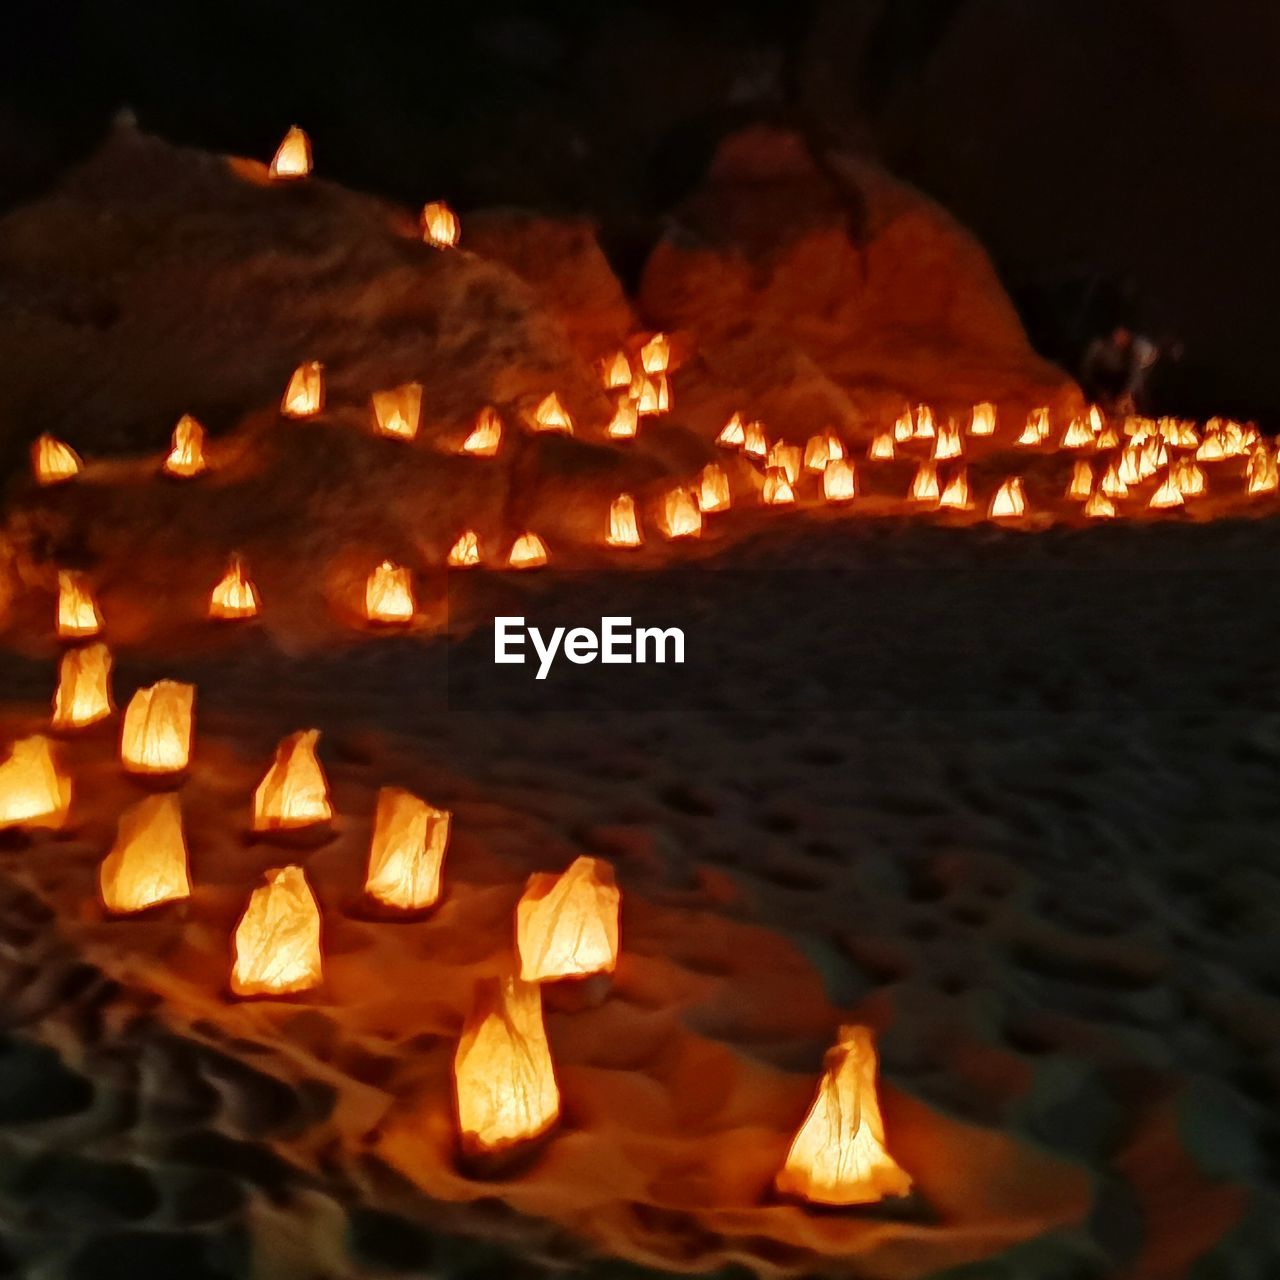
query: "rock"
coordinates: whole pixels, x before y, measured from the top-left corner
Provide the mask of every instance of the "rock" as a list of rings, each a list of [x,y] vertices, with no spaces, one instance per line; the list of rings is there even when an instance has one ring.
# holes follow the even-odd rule
[[[0,1040],[0,1124],[13,1125],[35,1123],[77,1113],[88,1108],[93,1098],[93,1087],[86,1078],[65,1065],[54,1051],[41,1046],[14,1039]]]

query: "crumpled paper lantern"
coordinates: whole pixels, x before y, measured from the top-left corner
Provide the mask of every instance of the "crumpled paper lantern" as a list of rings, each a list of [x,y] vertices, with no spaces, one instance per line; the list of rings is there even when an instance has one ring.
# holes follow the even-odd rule
[[[103,628],[103,619],[87,583],[81,575],[72,571],[60,570],[57,575],[59,584],[56,626],[58,637],[68,639],[81,639],[97,635]]]
[[[602,384],[605,390],[620,390],[630,386],[632,379],[632,369],[625,351],[618,351],[613,357],[604,361],[602,368]]]
[[[291,418],[305,418],[320,414],[324,404],[324,367],[319,361],[310,361],[297,367],[291,376],[281,403],[281,415]]]
[[[538,873],[531,876],[516,909],[516,931],[521,977],[524,981],[537,982],[612,972],[617,965],[620,897],[611,865],[601,860],[581,855],[561,875]]]
[[[0,829],[16,826],[57,827],[65,820],[71,797],[71,779],[60,772],[51,741],[43,736],[36,735],[14,741],[8,758],[0,766]]]
[[[377,434],[403,440],[413,440],[418,433],[421,411],[422,386],[414,381],[389,390],[377,391],[372,394],[372,404]]]
[[[388,906],[413,911],[429,908],[439,900],[441,887],[441,871],[450,833],[451,817],[450,812],[437,809],[409,792],[395,787],[385,787],[379,790],[365,889],[370,896]]]
[[[415,608],[415,604],[410,569],[385,561],[372,570],[366,582],[365,605],[366,616],[369,621],[380,623],[404,623],[412,620]]]
[[[488,407],[481,410],[471,431],[461,446],[461,452],[474,457],[493,457],[499,448],[502,434],[502,422],[495,409]]]
[[[256,616],[259,612],[260,602],[256,587],[247,574],[240,556],[233,556],[223,577],[211,592],[209,616],[216,619],[242,619]]]
[[[1003,482],[993,497],[988,510],[989,519],[1006,519],[1022,517],[1026,511],[1026,501],[1021,477],[1012,477]]]
[[[516,539],[509,554],[508,563],[511,568],[520,569],[530,569],[544,566],[548,561],[548,553],[545,543],[536,533],[526,532]]]
[[[560,432],[567,434],[573,434],[573,422],[568,412],[559,399],[558,395],[553,391],[543,398],[534,411],[532,423],[534,431]]]
[[[715,463],[708,463],[699,474],[696,496],[699,508],[705,514],[728,510],[731,506],[731,493],[728,477],[722,467]]]
[[[474,531],[468,530],[462,533],[449,551],[447,558],[447,564],[451,567],[473,567],[479,564],[481,559],[478,538]]]
[[[446,249],[456,246],[460,237],[460,221],[448,204],[442,201],[427,203],[422,209],[420,219],[424,242],[438,249]]]
[[[277,748],[275,760],[255,792],[253,827],[254,831],[268,831],[296,829],[328,821],[332,816],[327,779],[315,753],[320,731],[313,729],[295,733],[285,738]]]
[[[162,680],[149,687],[137,690],[125,711],[121,739],[121,761],[127,771],[154,776],[184,771],[189,762],[193,728],[194,685],[170,680]]]
[[[110,685],[112,658],[105,643],[98,642],[68,650],[62,657],[59,670],[59,681],[54,700],[52,723],[53,729],[64,730],[87,727],[110,715],[114,709]]]
[[[204,471],[207,465],[204,454],[204,430],[200,423],[189,414],[184,414],[177,423],[172,434],[171,449],[166,458],[163,469],[169,475],[181,478],[190,478]]]
[[[877,1095],[877,1060],[870,1030],[864,1027],[848,1026],[841,1028],[837,1044],[826,1055],[823,1075],[814,1101],[791,1146],[784,1166],[775,1179],[778,1191],[820,1204],[842,1206],[872,1203],[889,1196],[907,1195],[912,1181],[888,1153]]]
[[[853,463],[845,458],[830,458],[823,471],[823,491],[824,499],[829,502],[842,502],[852,500],[856,495],[856,473]]]
[[[42,485],[50,485],[68,480],[80,471],[83,464],[78,454],[67,444],[48,434],[43,434],[33,444],[31,450],[33,472],[38,483]]]
[[[274,179],[283,180],[292,180],[306,177],[312,171],[312,153],[309,137],[302,129],[295,125],[290,128],[281,142],[269,166],[269,176]]]
[[[191,892],[187,849],[183,832],[180,806],[176,792],[147,797],[127,810],[119,820],[116,841],[100,868],[100,886],[103,902],[108,911],[119,914],[137,912],[166,902],[188,898]]]
[[[606,542],[611,547],[628,548],[641,546],[643,540],[638,527],[635,500],[630,494],[620,494],[611,504]]]
[[[701,537],[702,529],[702,514],[692,493],[684,487],[678,487],[665,494],[663,501],[663,512],[666,536],[670,539]]]
[[[236,996],[267,996],[291,994],[311,989],[323,981],[320,909],[301,866],[288,866],[266,872],[266,883],[254,890],[234,933],[233,947],[234,957],[230,985]]]

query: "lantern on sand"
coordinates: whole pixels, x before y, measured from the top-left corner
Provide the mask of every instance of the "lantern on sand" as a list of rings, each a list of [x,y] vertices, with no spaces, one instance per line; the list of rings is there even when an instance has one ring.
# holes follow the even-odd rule
[[[410,441],[417,435],[420,421],[422,386],[414,381],[389,390],[373,392],[372,405],[377,433],[384,436]]]
[[[700,537],[702,529],[702,517],[698,506],[689,490],[679,487],[669,491],[663,498],[663,512],[666,536],[671,539]]]
[[[57,633],[60,638],[71,639],[82,639],[96,635],[102,630],[103,620],[92,595],[83,577],[72,571],[60,570],[58,574],[59,587],[57,613]]]
[[[1084,506],[1084,512],[1087,518],[1099,519],[1114,518],[1116,514],[1116,509],[1111,499],[1101,488],[1090,495]]]
[[[892,437],[895,443],[905,443],[913,439],[915,434],[915,426],[911,412],[908,407],[896,420],[892,432]]]
[[[1066,496],[1069,500],[1086,501],[1093,491],[1094,476],[1092,467],[1088,461],[1082,459],[1076,461],[1073,465],[1072,476]]]
[[[1259,444],[1253,451],[1246,466],[1246,490],[1249,496],[1274,492],[1280,484],[1280,468],[1275,457],[1266,445]]]
[[[639,416],[659,415],[668,411],[671,403],[669,385],[665,375],[644,375],[632,382],[631,397],[636,411]]]
[[[741,448],[745,442],[745,427],[740,413],[734,412],[726,422],[715,440],[717,444],[726,448]]]
[[[387,906],[409,911],[423,910],[434,905],[440,897],[442,867],[450,832],[451,814],[435,808],[411,793],[395,787],[383,787],[378,795],[365,889],[370,896]]]
[[[269,176],[274,179],[283,180],[291,180],[306,177],[312,171],[312,157],[311,146],[308,136],[302,129],[295,125],[289,129],[281,142],[269,167]]]
[[[791,445],[778,440],[770,449],[766,461],[766,467],[780,467],[785,473],[789,484],[793,486],[798,482],[803,463],[803,451],[799,446]]]
[[[972,506],[966,468],[961,467],[950,479],[943,489],[939,499],[939,506],[944,509],[961,510],[967,510]]]
[[[189,414],[184,414],[177,423],[172,434],[171,447],[163,466],[165,473],[178,478],[190,478],[204,471],[207,465],[204,455],[204,430],[198,421]]]
[[[61,730],[87,727],[108,716],[113,710],[110,686],[112,659],[105,643],[98,642],[68,650],[62,657],[59,670],[59,682],[54,701],[52,727]]]
[[[1106,496],[1113,499],[1127,497],[1129,490],[1122,473],[1122,464],[1113,461],[1108,466],[1100,483],[1101,492]]]
[[[700,509],[704,514],[728,510],[731,505],[731,493],[727,475],[718,464],[710,463],[700,472],[697,490],[697,501]]]
[[[572,419],[553,390],[540,402],[535,410],[533,418],[533,427],[536,431],[559,432],[567,434],[573,434]]]
[[[281,403],[282,416],[299,419],[313,416],[321,412],[324,402],[324,367],[319,361],[311,361],[298,366],[291,376]]]
[[[231,990],[236,996],[271,996],[301,992],[319,985],[323,976],[320,910],[302,868],[295,865],[266,872],[266,883],[254,890],[234,933]]]
[[[548,561],[548,551],[542,539],[536,533],[526,532],[516,539],[509,554],[508,561],[510,567],[517,569],[529,569],[544,566]]]
[[[209,607],[209,617],[216,619],[241,619],[256,616],[261,605],[256,587],[246,573],[241,559],[238,555],[232,557],[223,577],[212,590]]]
[[[618,404],[607,428],[607,433],[610,439],[632,439],[638,434],[639,414],[636,404],[624,398]]]
[[[502,423],[496,411],[490,406],[481,410],[471,431],[461,447],[461,452],[476,457],[491,457],[495,455],[500,444],[502,432]]]
[[[43,736],[36,735],[14,741],[7,760],[0,764],[0,829],[16,826],[58,827],[65,818],[71,800],[71,780],[60,772],[51,742]]]
[[[442,201],[427,203],[422,209],[420,221],[424,241],[435,248],[444,249],[455,247],[460,239],[460,221],[448,204]]]
[[[127,810],[119,820],[115,844],[100,867],[100,886],[103,903],[108,911],[119,914],[137,912],[167,902],[189,897],[191,889],[188,866],[188,853],[183,832],[180,806],[176,793],[166,793],[147,797]]]
[[[389,561],[384,561],[371,571],[366,583],[365,602],[366,617],[369,621],[379,623],[403,623],[412,620],[415,606],[410,570]]]
[[[625,352],[619,350],[612,358],[604,362],[602,370],[602,382],[605,390],[620,390],[630,386],[632,379],[632,368]]]
[[[466,1020],[454,1060],[455,1099],[462,1154],[472,1157],[501,1155],[545,1134],[553,1127],[559,1115],[559,1093],[543,1019],[540,987],[510,975],[477,983],[472,1009]]]
[[[52,485],[69,479],[80,471],[83,464],[79,456],[70,446],[50,435],[44,433],[33,443],[31,451],[33,472],[38,483],[42,485]]]
[[[641,347],[640,360],[644,372],[651,375],[664,374],[668,369],[670,357],[670,344],[667,335],[663,333],[657,333]]]
[[[823,472],[823,494],[826,501],[833,502],[851,501],[856,495],[856,472],[852,462],[843,458],[832,458],[827,464]]]
[[[450,567],[472,567],[480,563],[480,554],[477,535],[469,530],[462,533],[448,553],[447,562]]]
[[[973,406],[969,430],[969,435],[977,437],[991,436],[995,434],[996,426],[996,410],[995,405],[989,402],[981,402]]]
[[[189,762],[193,730],[194,685],[170,680],[162,680],[151,686],[137,690],[126,709],[123,721],[120,752],[123,766],[129,772],[147,775],[162,775],[176,773],[185,769]]]
[[[922,404],[917,406],[913,438],[919,440],[930,440],[935,438],[936,432],[933,410],[930,406]]]
[[[312,729],[294,733],[281,741],[277,748],[274,761],[256,790],[254,797],[253,829],[258,832],[292,830],[326,822],[332,817],[327,780],[316,754],[319,731]]]
[[[635,503],[633,497],[628,494],[621,494],[611,504],[609,516],[609,526],[605,541],[609,546],[624,548],[641,546],[642,538],[638,527]]]
[[[922,462],[915,473],[909,493],[909,498],[915,502],[925,504],[936,504],[940,497],[940,489],[937,468],[933,462]]]
[[[767,505],[785,505],[795,502],[795,496],[791,481],[785,468],[781,466],[767,466],[762,487],[762,501]]]
[[[823,1075],[812,1105],[791,1146],[784,1165],[776,1179],[778,1192],[825,1205],[851,1205],[873,1203],[886,1197],[907,1195],[912,1181],[886,1150],[884,1129],[877,1096],[877,1061],[870,1031],[865,1027],[850,1026],[841,1028],[837,1044],[826,1055]]]
[[[1150,499],[1148,505],[1150,510],[1163,510],[1179,508],[1185,505],[1183,495],[1176,482],[1171,472],[1167,472],[1162,482]]]
[[[1003,482],[993,497],[988,512],[990,518],[996,519],[1021,517],[1025,514],[1026,504],[1021,477],[1012,477]]]
[[[895,456],[895,438],[893,432],[884,432],[873,437],[868,449],[868,458],[873,461],[886,460],[892,460]]]
[[[947,460],[961,456],[964,451],[963,439],[958,426],[953,420],[949,420],[938,430],[933,449],[932,456],[935,460]]]
[[[768,443],[763,423],[759,421],[752,421],[744,426],[743,454],[758,461],[762,461],[766,458],[768,451]]]
[[[1172,479],[1185,498],[1201,496],[1207,491],[1207,480],[1205,471],[1192,458],[1182,457],[1174,461],[1171,468]]]
[[[584,856],[578,858],[561,875],[538,873],[531,876],[516,909],[517,948],[520,959],[520,976],[524,981],[539,982],[613,972],[617,962],[620,897],[611,866],[602,860]]]

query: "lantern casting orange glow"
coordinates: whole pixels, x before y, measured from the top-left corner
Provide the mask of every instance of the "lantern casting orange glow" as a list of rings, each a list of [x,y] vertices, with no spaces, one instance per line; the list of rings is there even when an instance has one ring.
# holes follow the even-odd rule
[[[81,575],[71,571],[60,570],[58,574],[59,589],[57,611],[57,635],[66,639],[81,639],[95,636],[102,630],[103,620],[89,588]]]
[[[990,518],[997,519],[1017,518],[1025,515],[1026,503],[1021,477],[1012,477],[1003,482],[992,499],[988,513]]]
[[[384,561],[372,570],[366,582],[365,609],[367,619],[372,622],[388,624],[403,623],[412,620],[415,608],[411,571],[390,561]]]
[[[548,553],[546,545],[536,533],[526,532],[516,539],[511,549],[508,559],[509,566],[516,569],[531,569],[546,565],[548,561]]]
[[[704,514],[724,511],[731,508],[731,493],[727,473],[717,464],[711,463],[704,467],[699,476],[696,494],[699,508]]]
[[[994,435],[996,430],[996,406],[989,402],[981,402],[973,406],[969,429],[969,435],[976,437],[988,437]]]
[[[671,539],[700,537],[702,530],[702,517],[701,512],[691,493],[686,488],[674,488],[664,496],[663,509],[666,536]]]
[[[491,457],[496,454],[501,440],[502,430],[502,423],[496,411],[491,406],[481,410],[471,431],[461,447],[463,453],[476,457]]]
[[[939,479],[936,465],[931,462],[922,462],[915,473],[909,493],[910,500],[924,504],[936,504],[940,497]]]
[[[717,444],[726,448],[741,448],[745,442],[745,430],[743,420],[740,414],[735,411],[726,422],[715,440]]]
[[[664,374],[668,369],[670,357],[670,344],[667,335],[663,333],[658,333],[642,346],[640,353],[641,364],[645,373],[652,375]]]
[[[448,553],[447,562],[449,566],[459,568],[472,567],[480,564],[480,553],[477,535],[469,530],[462,533]]]
[[[269,176],[274,179],[283,180],[291,180],[306,177],[312,170],[312,154],[310,141],[307,134],[296,125],[289,129],[280,144],[269,166]]]
[[[261,605],[256,587],[246,573],[241,559],[238,555],[232,557],[225,574],[212,590],[209,607],[209,617],[216,619],[242,619],[256,616]]]
[[[126,709],[123,721],[120,751],[121,761],[127,771],[144,775],[162,775],[176,773],[186,769],[189,763],[193,731],[194,684],[162,680],[151,686],[137,690]]]
[[[456,246],[460,237],[460,221],[448,204],[442,201],[426,203],[421,211],[420,222],[424,242],[438,249],[447,249]]]
[[[105,643],[97,642],[68,650],[60,660],[59,681],[54,701],[52,727],[58,731],[87,727],[110,715],[114,709],[110,685],[112,659]]]
[[[332,816],[327,780],[316,754],[319,731],[313,729],[297,732],[283,739],[278,746],[273,763],[256,790],[254,797],[253,829],[259,832],[297,829],[329,821]]]
[[[1086,501],[1093,491],[1094,476],[1092,467],[1087,460],[1078,460],[1073,464],[1072,477],[1066,495],[1069,500]]]
[[[803,464],[803,453],[800,447],[777,440],[770,449],[766,461],[766,468],[778,467],[783,470],[790,485],[794,486],[798,482]]]
[[[939,506],[944,509],[959,510],[968,510],[972,506],[966,468],[961,467],[951,478],[943,489],[939,499]]]
[[[33,444],[31,450],[33,474],[40,485],[50,485],[66,481],[79,473],[83,464],[79,456],[70,446],[50,435],[44,433]]]
[[[631,495],[623,493],[612,502],[609,515],[609,527],[606,539],[607,544],[612,547],[636,547],[642,545],[642,538],[638,527],[635,503]]]
[[[744,439],[742,448],[745,455],[761,462],[766,458],[768,451],[768,443],[763,424],[759,421],[752,421],[744,426]]]
[[[785,505],[794,503],[795,499],[794,491],[786,469],[781,466],[767,466],[765,473],[762,490],[762,501],[767,505]]]
[[[189,898],[191,890],[187,848],[183,832],[180,806],[176,792],[148,796],[124,812],[119,820],[115,844],[99,868],[100,890],[105,909],[115,914],[135,913],[167,902]]]
[[[324,402],[324,370],[321,362],[311,361],[298,366],[291,376],[281,403],[282,416],[298,419],[314,416],[321,412]]]
[[[276,996],[302,992],[318,986],[323,978],[320,909],[301,866],[288,866],[266,872],[266,883],[253,891],[245,911],[235,929],[233,944],[234,959],[230,981],[231,992],[238,996]]]
[[[538,431],[561,432],[567,434],[573,434],[573,424],[570,416],[555,392],[551,392],[539,403],[535,411],[533,421],[534,429]]]
[[[620,896],[611,865],[599,859],[581,855],[560,875],[541,873],[531,875],[516,911],[517,948],[520,959],[520,976],[524,981],[538,982],[612,972],[617,963]]]
[[[372,403],[376,432],[381,435],[402,440],[411,440],[416,437],[419,427],[421,410],[422,386],[414,381],[389,390],[377,391],[372,394]]]
[[[0,766],[0,829],[12,827],[58,827],[65,820],[71,797],[71,780],[61,773],[50,740],[36,734],[13,742],[8,758]]]
[[[612,439],[633,439],[637,434],[639,422],[639,414],[636,404],[623,398],[618,404],[607,429],[608,436]]]
[[[383,787],[378,794],[365,889],[369,895],[385,905],[408,911],[422,910],[434,905],[440,897],[442,865],[449,839],[451,816],[449,812],[437,809],[407,791],[393,787]]]
[[[204,430],[200,423],[189,414],[184,414],[177,423],[172,434],[171,449],[166,458],[163,469],[169,475],[181,478],[190,478],[204,471],[207,465],[204,455]]]
[[[884,432],[873,437],[868,449],[868,459],[875,461],[892,460],[895,456],[895,438],[893,432]]]
[[[632,371],[630,363],[625,352],[619,351],[609,360],[604,363],[602,375],[602,382],[605,390],[619,390],[630,387],[632,379]]]
[[[1166,474],[1161,484],[1152,496],[1148,504],[1150,510],[1163,510],[1179,508],[1185,505],[1183,495],[1171,473]]]
[[[823,495],[827,502],[840,502],[852,500],[856,495],[856,472],[852,462],[842,458],[832,458],[827,464],[823,473]]]

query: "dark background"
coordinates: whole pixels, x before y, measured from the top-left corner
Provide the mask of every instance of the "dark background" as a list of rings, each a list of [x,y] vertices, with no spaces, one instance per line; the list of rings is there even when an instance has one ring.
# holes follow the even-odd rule
[[[156,5],[103,0],[17,0],[0,10],[0,210],[40,192],[95,145],[120,107],[131,106],[143,127],[180,142],[267,158],[290,122],[309,130],[323,175],[415,205],[442,195],[462,210],[501,203],[594,213],[614,266],[631,282],[679,199],[697,184],[716,141],[738,125],[762,119],[802,128],[816,144],[867,150],[951,208],[988,246],[1040,350],[1073,368],[1084,341],[1120,321],[1182,349],[1159,380],[1156,408],[1202,416],[1223,411],[1280,428],[1280,239],[1275,230],[1280,169],[1280,5],[1254,0],[637,0],[633,3],[365,3],[177,0]]]

